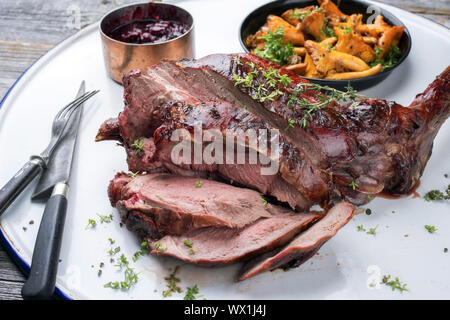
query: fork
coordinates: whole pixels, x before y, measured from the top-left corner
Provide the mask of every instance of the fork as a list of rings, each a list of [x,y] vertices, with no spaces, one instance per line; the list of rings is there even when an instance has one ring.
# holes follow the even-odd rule
[[[35,155],[31,156],[29,161],[0,189],[0,217],[4,212],[30,182],[46,168],[52,154],[59,142],[63,139],[65,130],[69,121],[76,110],[86,101],[98,92],[98,89],[84,94],[63,107],[56,115],[53,121],[52,128],[52,134],[50,142],[46,149],[39,155]]]

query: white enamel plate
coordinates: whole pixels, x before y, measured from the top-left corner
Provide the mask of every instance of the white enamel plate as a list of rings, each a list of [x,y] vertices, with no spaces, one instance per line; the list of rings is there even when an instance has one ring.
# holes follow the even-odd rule
[[[133,263],[131,257],[140,248],[136,236],[120,226],[118,215],[108,201],[106,188],[116,172],[127,169],[124,150],[113,142],[94,143],[97,129],[105,119],[116,116],[122,109],[122,87],[108,78],[104,69],[99,31],[97,24],[85,29],[62,43],[45,55],[26,72],[10,91],[0,107],[0,185],[4,184],[32,154],[39,153],[49,141],[52,120],[58,109],[74,97],[81,81],[86,80],[87,90],[100,89],[100,93],[86,105],[77,147],[69,197],[69,205],[57,279],[58,292],[66,298],[79,299],[161,299],[166,286],[164,278],[170,273],[169,268],[179,265],[180,286],[184,289],[197,284],[202,295],[208,299],[385,299],[450,298],[450,253],[445,253],[444,248],[450,247],[450,202],[429,203],[420,198],[409,197],[397,200],[376,199],[368,205],[373,214],[359,214],[321,248],[318,254],[298,268],[286,272],[280,271],[270,272],[240,283],[233,281],[241,265],[215,269],[208,269],[187,265],[178,261],[145,256]],[[450,30],[420,17],[390,6],[382,5],[405,23],[412,36],[412,50],[407,60],[380,84],[362,93],[368,96],[393,100],[405,106],[450,64]],[[241,52],[238,36],[239,25],[245,16],[265,1],[192,1],[176,2],[194,15],[196,56],[201,57],[207,54]],[[44,204],[30,202],[31,192],[35,185],[34,181],[1,218],[1,234],[7,248],[24,268],[28,268]],[[425,169],[418,192],[422,195],[432,189],[445,189],[450,182],[443,174],[450,174],[450,119],[436,137],[432,155]],[[126,292],[103,287],[105,283],[123,279],[123,274],[110,262],[108,237],[116,241],[113,247],[120,246],[121,252],[130,260],[130,266],[140,273],[138,283]],[[400,293],[385,285],[378,285],[383,275],[391,275],[408,284],[409,292]],[[378,226],[376,236],[357,231],[357,226],[362,224],[366,229]],[[114,220],[110,223],[101,223],[96,213],[104,215],[113,214]],[[434,225],[439,230],[431,235],[423,225]],[[98,222],[96,227],[86,229],[90,217]],[[174,294],[170,299],[182,299],[185,294]],[[101,277],[97,272],[104,262]]]

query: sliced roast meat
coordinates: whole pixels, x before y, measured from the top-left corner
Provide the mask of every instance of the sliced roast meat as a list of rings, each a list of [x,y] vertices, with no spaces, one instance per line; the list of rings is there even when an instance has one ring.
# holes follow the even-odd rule
[[[152,249],[151,254],[169,256],[191,263],[204,266],[220,266],[246,260],[255,256],[271,250],[280,246],[286,243],[312,222],[319,217],[319,215],[308,213],[300,213],[296,214],[286,214],[278,215],[268,218],[262,218],[247,227],[241,228],[225,228],[211,227],[194,230],[186,233],[180,236],[166,236],[158,241],[151,242]]]
[[[269,254],[259,257],[245,265],[243,270],[237,280],[244,280],[266,271],[269,271],[281,267],[289,268],[298,266],[314,255],[324,243],[336,234],[338,230],[348,222],[352,218],[355,209],[352,205],[346,202],[341,202],[330,209],[328,213],[320,220],[308,229],[300,234],[292,241],[283,248]]]
[[[262,198],[260,193],[249,189],[240,188],[214,181],[190,177],[178,176],[165,173],[138,175],[132,178],[124,174],[118,174],[110,183],[108,191],[111,203],[120,211],[123,221],[127,224],[128,228],[137,232],[141,235],[149,235],[154,238],[158,238],[163,235],[180,235],[192,230],[211,226],[233,228],[242,228],[262,218],[266,218],[287,213],[288,209],[272,205]]]

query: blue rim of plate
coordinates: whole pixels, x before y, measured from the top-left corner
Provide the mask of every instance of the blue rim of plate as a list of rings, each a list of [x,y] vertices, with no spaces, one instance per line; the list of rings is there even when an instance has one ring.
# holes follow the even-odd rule
[[[20,256],[16,250],[11,244],[3,232],[2,228],[0,226],[0,243],[9,256],[16,264],[24,275],[27,276],[30,269],[30,265]],[[86,26],[82,29],[76,33],[61,41],[37,59],[29,66],[25,70],[16,80],[12,85],[7,91],[3,97],[0,102],[0,110],[4,103],[13,89],[19,82],[22,78],[35,64],[52,51],[57,48],[64,42],[76,37],[82,32],[85,31],[98,24],[99,22],[94,23]],[[65,300],[75,300],[69,296],[56,286],[55,291],[53,295],[58,298]],[[440,23],[434,21],[426,17],[404,10],[400,8],[396,8],[401,10],[425,19],[428,21],[433,23],[448,30],[450,30],[448,27]]]

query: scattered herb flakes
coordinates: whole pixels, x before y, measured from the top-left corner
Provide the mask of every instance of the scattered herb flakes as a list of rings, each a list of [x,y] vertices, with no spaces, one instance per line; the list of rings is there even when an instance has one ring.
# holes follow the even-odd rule
[[[136,139],[131,146],[131,147],[135,148],[135,153],[136,155],[140,155],[143,151],[144,145],[144,138],[139,138],[141,139]]]
[[[194,285],[192,288],[188,287],[187,286],[185,297],[184,295],[184,300],[195,300],[201,297],[201,295],[199,295],[199,290],[197,285]]]
[[[30,220],[29,223],[31,225],[35,224],[34,223],[34,220]]]
[[[183,290],[176,284],[180,282],[180,279],[176,277],[176,273],[177,273],[179,269],[178,265],[171,274],[168,277],[164,277],[167,282],[167,287],[168,289],[162,292],[162,296],[165,298],[166,297],[171,297],[173,292],[174,293],[181,293]]]
[[[183,244],[189,248],[188,251],[188,253],[191,255],[195,254],[196,249],[193,246],[193,242],[189,241],[190,240],[185,239],[183,243],[185,243]]]
[[[400,48],[398,46],[392,45],[389,50],[383,57],[384,58],[378,58],[372,62],[370,64],[371,68],[379,64],[383,65],[381,66],[383,71],[390,68],[394,67],[398,62],[402,56],[402,52]],[[382,53],[382,49],[378,47],[375,51],[375,55],[378,56]]]
[[[370,228],[369,231],[365,232],[368,234],[372,235],[376,235],[376,230],[378,227],[378,225],[373,228]]]
[[[113,218],[113,215],[112,214],[105,216],[107,215],[101,215],[97,213],[97,217],[98,215],[100,219],[100,223],[108,223],[112,222]]]
[[[285,131],[286,131],[291,128],[295,128],[296,121],[294,120],[296,119],[288,119],[288,123],[286,129],[285,127]]]
[[[203,181],[199,180],[195,182],[195,187],[197,188],[201,188],[203,185]]]
[[[367,195],[367,198],[369,201],[373,199],[373,196],[371,195]]]
[[[404,291],[409,291],[409,289],[405,287],[408,285],[405,283],[401,283],[398,277],[395,278],[395,280],[391,280],[391,276],[389,275],[384,275],[381,283],[391,287],[393,292],[395,289],[399,290],[402,294],[403,292]]]
[[[104,262],[102,262],[99,264],[100,268],[103,268],[104,266]]]
[[[28,228],[24,227],[22,228],[25,233],[27,230],[27,229]]]
[[[128,173],[129,177],[133,178],[132,179],[136,177],[140,172],[138,171],[134,173],[132,172],[130,172]]]
[[[85,229],[92,228],[96,227],[97,224],[95,220],[91,219],[88,219],[88,224]]]
[[[443,252],[444,250],[444,253],[446,253],[448,252],[448,248],[444,248]]]
[[[124,256],[126,255],[122,254],[119,260],[119,263],[114,266],[118,267],[120,270],[124,270],[124,280],[122,281],[109,282],[104,285],[105,288],[120,289],[125,291],[131,289],[132,285],[138,282],[138,273],[135,272],[134,269],[129,266],[129,264],[128,259]]]
[[[450,200],[450,185],[448,185],[447,189],[443,192],[442,192],[439,190],[432,190],[428,192],[424,195],[424,199],[427,201],[449,200]]]
[[[161,241],[157,241],[154,246],[154,250],[163,252],[166,251],[166,248],[163,248],[160,242]]]
[[[405,234],[404,237],[409,237],[409,234]]]
[[[357,230],[358,232],[362,231],[366,231],[366,230],[363,225],[359,225],[357,226]]]
[[[120,246],[117,247],[113,249],[114,248],[110,248],[110,250],[108,252],[109,255],[112,256],[113,256],[119,252],[120,252],[121,248],[120,250]]]
[[[265,206],[269,203],[268,202],[265,198],[261,197],[260,198],[261,203],[262,201],[263,206]]]
[[[113,238],[108,238],[108,242],[109,241],[111,245],[115,243],[115,240],[111,239]]]
[[[291,58],[294,54],[294,47],[291,42],[285,44],[281,43],[284,36],[284,31],[282,27],[278,27],[278,29],[274,31],[270,31],[265,35],[257,38],[261,40],[265,40],[264,49],[262,50],[256,48],[254,52],[256,56],[257,55],[265,59],[269,60],[278,64],[288,64]]]
[[[438,229],[434,226],[428,225],[426,225],[424,226],[426,230],[430,233],[435,233]]]
[[[136,262],[139,258],[139,257],[144,255],[150,252],[151,251],[147,241],[143,241],[141,244],[141,250],[138,251],[134,253],[133,258],[132,257],[133,262]]]
[[[448,178],[448,174],[444,174],[444,177],[447,178]]]
[[[102,275],[102,271],[103,270],[99,269],[97,275],[98,273],[98,277],[100,277]]]

